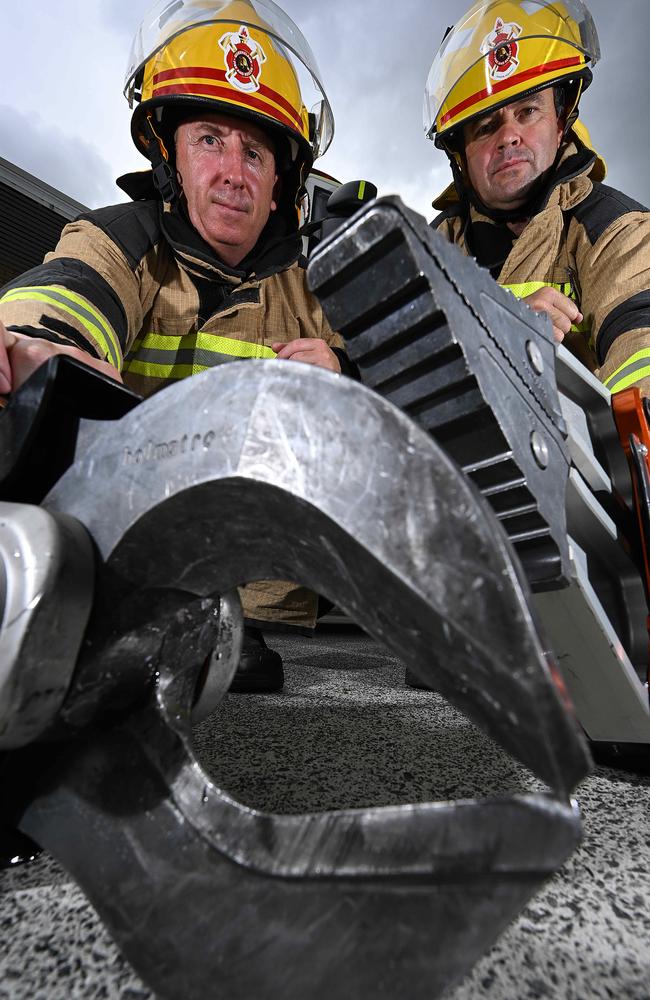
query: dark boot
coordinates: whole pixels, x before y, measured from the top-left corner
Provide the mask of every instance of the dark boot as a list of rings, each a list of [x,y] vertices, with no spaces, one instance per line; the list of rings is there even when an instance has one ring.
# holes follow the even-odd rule
[[[28,863],[33,861],[42,853],[42,849],[29,838],[17,830],[0,826],[0,869]]]
[[[8,867],[31,862],[42,853],[42,849],[29,838],[11,825],[4,825],[9,817],[3,815],[7,806],[0,798],[0,869]],[[11,763],[17,759],[17,755],[10,752],[0,751],[0,790],[8,796],[12,781],[17,781],[15,773],[12,774],[10,769]]]
[[[267,647],[261,629],[245,625],[243,642],[239,663],[229,689],[230,693],[268,693],[280,691],[283,687],[284,677],[281,656],[275,651]]]

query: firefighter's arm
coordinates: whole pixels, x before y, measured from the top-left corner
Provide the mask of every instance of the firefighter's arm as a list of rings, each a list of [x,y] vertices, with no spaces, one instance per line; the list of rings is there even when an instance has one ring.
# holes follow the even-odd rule
[[[341,373],[341,365],[337,356],[324,340],[319,338],[300,338],[286,343],[278,342],[273,344],[272,348],[276,353],[278,359],[298,361],[327,369],[337,373]]]
[[[650,397],[650,326],[622,333],[609,350],[604,362],[597,373],[601,380],[613,394],[634,385],[638,387],[642,395]]]
[[[527,296],[523,300],[530,308],[539,313],[545,313],[551,319],[555,341],[561,343],[565,336],[571,329],[572,325],[582,322],[583,316],[574,302],[556,289],[546,286]]]
[[[3,340],[13,388],[17,388],[33,370],[54,354],[65,354],[80,360],[113,378],[119,378],[124,356],[142,324],[143,317],[139,274],[113,240],[101,229],[88,220],[79,220],[66,226],[55,251],[47,256],[42,264],[17,278],[0,292],[0,322],[4,325]]]
[[[281,360],[292,360],[312,364],[360,380],[360,375],[357,365],[349,359],[343,339],[340,334],[332,330],[316,297],[306,291],[312,315],[312,325],[315,335],[310,337],[297,339],[288,343],[277,342],[272,345],[272,349],[277,352],[277,358]]]
[[[643,212],[631,212],[618,219],[605,230],[594,244],[583,251],[579,264],[579,273],[582,289],[582,309],[591,328],[599,366],[598,377],[614,393],[636,384],[643,395],[650,396],[650,214]]]
[[[118,381],[122,381],[121,375],[115,366],[99,359],[79,348],[25,335],[8,329],[0,322],[0,393],[6,395],[18,389],[37,368],[50,358],[58,354],[70,356],[80,361]]]

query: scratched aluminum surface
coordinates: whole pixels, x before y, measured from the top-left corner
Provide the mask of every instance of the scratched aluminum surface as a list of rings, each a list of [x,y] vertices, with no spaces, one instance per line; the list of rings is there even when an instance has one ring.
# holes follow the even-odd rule
[[[388,401],[354,382],[308,366],[253,362],[223,366],[167,389],[109,426],[87,422],[81,428],[75,463],[46,498],[45,508],[78,519],[95,541],[97,560],[94,605],[60,719],[77,737],[16,751],[9,760],[8,798],[21,830],[49,849],[78,881],[133,966],[158,996],[173,1000],[328,999],[334,996],[435,998],[467,971],[547,877],[563,863],[580,839],[580,817],[567,796],[589,767],[584,746],[552,675],[528,605],[527,585],[507,539],[485,501],[434,441]],[[222,623],[220,596],[248,579],[293,578],[332,599],[549,786],[550,793],[297,814],[269,814],[238,803],[212,780],[192,749],[191,716],[198,676],[216,640],[235,645],[239,626],[233,617]],[[224,674],[214,690],[226,690],[233,659],[224,654],[214,666]]]
[[[135,589],[172,589],[207,596],[252,579],[294,579],[333,599],[371,634],[399,654],[417,672],[558,793],[566,795],[587,769],[585,750],[553,678],[527,602],[527,588],[508,541],[487,504],[436,443],[388,401],[352,381],[309,366],[246,362],[206,372],[155,396],[112,425],[89,427],[76,461],[44,501],[47,509],[70,513],[87,527],[110,574]]]

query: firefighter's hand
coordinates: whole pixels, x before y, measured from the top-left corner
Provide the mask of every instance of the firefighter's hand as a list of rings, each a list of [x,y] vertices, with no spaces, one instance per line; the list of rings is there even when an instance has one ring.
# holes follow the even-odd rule
[[[530,308],[537,312],[544,312],[550,317],[553,327],[553,335],[556,342],[561,343],[565,335],[570,331],[572,324],[579,323],[583,320],[583,316],[574,302],[556,289],[547,286],[540,289],[523,299]]]
[[[0,393],[7,394],[18,389],[37,368],[50,358],[58,354],[69,355],[119,382],[123,382],[120,373],[112,364],[98,359],[78,348],[61,345],[37,338],[30,337],[8,330],[0,321]]]
[[[299,338],[287,343],[277,342],[271,345],[276,354],[278,359],[299,361],[328,369],[337,373],[341,372],[340,364],[336,354],[332,351],[324,340],[315,338]]]

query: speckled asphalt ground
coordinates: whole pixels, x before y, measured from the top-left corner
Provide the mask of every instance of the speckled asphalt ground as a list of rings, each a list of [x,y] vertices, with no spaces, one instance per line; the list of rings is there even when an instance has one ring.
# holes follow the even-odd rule
[[[243,802],[265,809],[284,812],[445,799],[534,789],[535,781],[435,694],[404,688],[402,664],[363,635],[348,630],[318,634],[314,640],[275,637],[269,642],[284,655],[287,679],[283,693],[271,696],[228,696],[218,710],[196,730],[195,745],[201,759],[222,785]],[[535,898],[466,979],[447,994],[446,1000],[650,1000],[650,778],[600,766],[577,790],[586,832],[581,847]],[[33,865],[0,872],[0,1000],[152,1000],[152,995],[121,957],[82,893],[53,859],[43,855]]]

